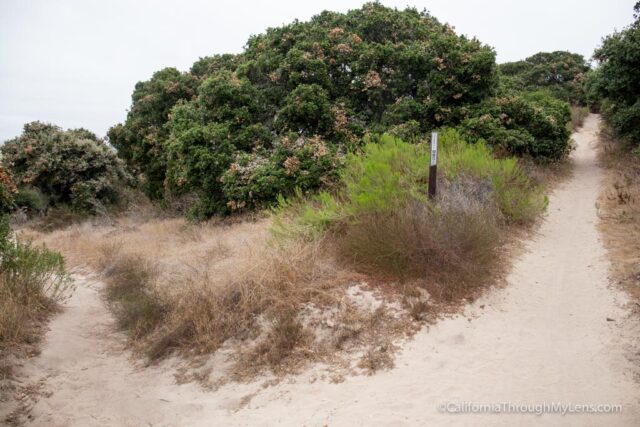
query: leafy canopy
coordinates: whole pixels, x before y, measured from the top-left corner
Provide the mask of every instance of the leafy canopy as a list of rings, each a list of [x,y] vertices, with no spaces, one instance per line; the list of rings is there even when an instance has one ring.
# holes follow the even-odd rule
[[[591,69],[582,55],[563,51],[556,51],[552,52],[540,52],[523,60],[501,64],[497,67],[501,77],[501,85],[505,90],[534,91],[543,89],[548,91],[558,98],[573,104],[586,105],[586,97],[584,86],[585,75]]]
[[[307,22],[296,21],[251,37],[241,55],[218,55],[198,60],[186,74],[170,68],[158,72],[148,81],[137,84],[133,95],[131,109],[124,124],[113,126],[108,137],[125,160],[143,174],[146,192],[153,197],[174,197],[193,192],[199,197],[192,213],[206,216],[216,212],[227,212],[242,206],[256,206],[298,186],[305,190],[319,187],[331,174],[330,169],[340,163],[339,157],[357,147],[365,134],[394,129],[399,133],[425,132],[439,126],[458,123],[465,114],[465,108],[493,94],[496,82],[494,50],[476,40],[456,35],[452,29],[427,13],[408,8],[402,11],[385,7],[376,2],[346,13],[323,12]]]
[[[588,85],[591,99],[601,101],[601,113],[607,121],[619,135],[636,145],[640,144],[640,74],[637,70],[640,70],[640,1],[635,6],[635,22],[623,30],[609,35],[603,39],[602,46],[594,51],[594,58],[599,62],[599,66],[589,78]]]

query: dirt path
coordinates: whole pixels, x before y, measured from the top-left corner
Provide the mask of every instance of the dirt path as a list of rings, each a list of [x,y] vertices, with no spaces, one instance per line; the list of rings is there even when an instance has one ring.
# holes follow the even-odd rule
[[[465,316],[443,321],[417,335],[398,356],[395,369],[369,377],[352,377],[337,385],[319,377],[320,367],[275,386],[263,388],[260,383],[227,385],[211,393],[194,384],[176,385],[170,367],[134,368],[127,355],[118,351],[108,316],[90,279],[81,281],[65,312],[53,321],[41,355],[23,369],[34,383],[44,378],[44,390],[52,395],[42,396],[32,409],[32,426],[103,426],[292,425],[296,426],[351,425],[583,425],[632,426],[640,420],[639,390],[628,355],[638,351],[632,344],[638,336],[638,328],[621,307],[626,297],[608,286],[607,265],[597,231],[596,199],[603,174],[596,163],[594,147],[598,118],[592,115],[575,138],[579,148],[572,154],[575,174],[551,195],[548,218],[514,265],[507,289],[497,289],[470,307]],[[439,412],[437,406],[449,402],[536,404],[558,402],[568,404],[623,404],[623,414],[575,415],[528,415],[448,414]]]

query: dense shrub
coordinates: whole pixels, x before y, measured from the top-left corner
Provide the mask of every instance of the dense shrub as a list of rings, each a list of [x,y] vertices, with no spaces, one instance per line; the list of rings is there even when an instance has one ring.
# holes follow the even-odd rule
[[[16,208],[24,211],[30,215],[42,214],[45,213],[49,204],[47,198],[39,189],[31,187],[22,187],[15,195],[14,200],[14,204]]]
[[[537,217],[545,208],[546,200],[540,189],[527,178],[514,158],[495,159],[490,149],[482,142],[467,144],[456,130],[446,129],[440,134],[441,150],[439,164],[440,180],[438,197],[432,201],[426,195],[430,147],[422,144],[408,144],[386,134],[378,142],[364,145],[362,156],[348,155],[340,180],[341,187],[334,192],[322,192],[308,201],[300,197],[287,200],[281,198],[279,207],[276,211],[274,233],[279,236],[304,236],[312,240],[331,232],[341,259],[349,261],[366,271],[388,273],[407,279],[413,277],[428,277],[451,285],[450,290],[473,283],[477,284],[492,270],[500,240],[500,226],[507,222],[528,222]]]
[[[543,89],[550,92],[556,97],[572,104],[586,105],[586,97],[584,83],[586,74],[589,70],[589,66],[582,55],[563,51],[541,52],[520,61],[506,63],[498,65],[502,90],[507,91],[535,91]]]
[[[298,137],[294,134],[275,143],[274,149],[262,154],[239,154],[222,176],[221,181],[224,194],[229,201],[227,206],[232,210],[248,207],[259,207],[277,199],[278,195],[289,193],[295,188],[303,191],[318,188],[323,184],[327,184],[334,181],[341,162],[341,157],[334,146],[316,137]]]
[[[567,154],[570,148],[569,141],[570,131],[567,125],[571,119],[569,105],[544,92],[536,92],[517,95],[512,95],[490,99],[480,104],[474,108],[469,118],[463,121],[461,125],[464,134],[472,140],[481,138],[497,149],[519,156],[527,155],[537,159],[550,160],[560,159]]]
[[[279,192],[291,193],[295,185],[307,189],[318,187],[331,174],[330,165],[338,164],[337,155],[356,149],[364,134],[388,131],[413,139],[437,126],[459,123],[467,107],[492,95],[496,83],[495,52],[477,40],[459,36],[427,13],[409,9],[400,11],[372,3],[347,13],[324,12],[307,22],[295,22],[251,37],[242,55],[224,55],[198,59],[188,74],[169,69],[156,73],[151,80],[136,85],[131,110],[124,124],[115,126],[109,132],[109,138],[124,159],[143,173],[147,192],[155,197],[194,193],[198,199],[192,211],[203,216],[273,201]],[[319,140],[328,154],[313,166],[310,148],[286,147],[287,142]],[[244,168],[244,174],[235,174],[236,167]]]
[[[23,188],[21,198],[35,204],[40,209],[44,199],[37,201],[26,193],[34,189],[46,198],[52,206],[70,206],[77,211],[92,211],[95,207],[95,203],[110,204],[117,200],[119,188],[128,178],[122,163],[112,149],[90,132],[82,129],[70,130],[65,131],[55,125],[33,122],[25,125],[22,135],[6,142],[1,148],[3,165],[12,175],[18,188]]]
[[[623,30],[612,34],[604,38],[601,47],[594,52],[594,58],[599,62],[599,66],[593,74],[589,76],[588,83],[591,101],[595,100],[600,103],[600,110],[606,120],[618,135],[636,145],[640,143],[640,75],[638,71],[640,67],[640,2],[635,5],[636,17],[635,22]]]
[[[308,202],[298,197],[288,200],[280,198],[275,232],[291,230],[295,233],[314,237],[336,224],[349,223],[371,213],[394,212],[410,203],[426,203],[426,184],[428,180],[429,150],[427,145],[406,143],[389,135],[383,135],[378,142],[370,142],[363,147],[362,155],[349,154],[346,158],[344,168],[340,175],[340,188],[334,192],[321,192]],[[467,185],[478,190],[477,197],[494,204],[508,222],[532,221],[545,207],[546,202],[541,190],[528,179],[514,158],[495,159],[489,148],[481,141],[474,144],[468,144],[457,130],[445,129],[440,132],[439,176],[443,181],[443,192]],[[296,212],[294,220],[282,228],[280,221],[292,212]],[[436,202],[432,208],[438,207]]]
[[[296,21],[251,37],[241,54],[200,58],[186,74],[166,68],[135,87],[133,105],[125,123],[112,127],[108,136],[123,158],[141,173],[146,191],[153,197],[192,199],[191,213],[198,218],[271,204],[279,194],[291,195],[296,187],[304,192],[323,187],[337,176],[343,155],[358,151],[364,137],[388,133],[415,143],[435,128],[459,126],[473,140],[481,138],[508,154],[523,155],[545,159],[560,159],[567,151],[569,133],[564,129],[570,118],[568,106],[554,98],[583,103],[582,78],[588,67],[581,56],[564,52],[540,53],[520,62],[502,65],[499,85],[494,51],[477,40],[456,35],[450,26],[443,24],[425,11],[390,9],[375,2],[345,13],[323,12],[307,22]],[[526,91],[543,89],[545,94],[523,95]]]
[[[149,81],[137,83],[132,96],[132,105],[124,125],[117,125],[111,128],[108,133],[109,142],[118,149],[118,155],[138,171],[142,173],[144,191],[152,198],[160,198],[163,194],[163,183],[165,178],[166,166],[163,143],[167,134],[164,125],[168,121],[170,109],[180,100],[188,100],[195,96],[195,89],[198,83],[198,77],[187,73],[182,73],[174,68],[166,68],[155,73]]]

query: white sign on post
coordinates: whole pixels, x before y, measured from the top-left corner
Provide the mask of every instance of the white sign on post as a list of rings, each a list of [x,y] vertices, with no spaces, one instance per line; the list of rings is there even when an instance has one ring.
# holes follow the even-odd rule
[[[430,165],[434,167],[437,163],[438,145],[438,133],[436,132],[432,132],[431,139],[431,148]]]

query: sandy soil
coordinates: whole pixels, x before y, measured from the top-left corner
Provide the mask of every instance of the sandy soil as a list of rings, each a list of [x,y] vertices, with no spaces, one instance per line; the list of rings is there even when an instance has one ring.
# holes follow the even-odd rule
[[[39,399],[32,405],[30,426],[140,426],[281,425],[306,426],[367,425],[584,425],[631,426],[640,421],[640,389],[634,378],[636,363],[628,358],[637,352],[638,326],[623,307],[626,296],[608,285],[606,257],[596,229],[598,219],[595,203],[603,175],[594,158],[598,116],[591,115],[575,138],[578,148],[572,155],[574,174],[551,195],[548,216],[535,236],[515,262],[507,288],[496,289],[469,307],[463,316],[445,320],[418,333],[398,355],[395,369],[372,376],[351,377],[336,385],[323,376],[321,366],[273,386],[263,387],[263,382],[226,385],[216,391],[206,391],[196,384],[177,385],[173,376],[176,360],[150,368],[136,367],[122,347],[121,338],[112,331],[111,320],[96,291],[100,284],[86,277],[78,280],[78,289],[64,312],[52,321],[41,355],[27,362],[22,371],[29,382],[42,385]],[[578,415],[468,414],[441,413],[437,408],[444,403],[486,403],[537,404],[557,402],[568,404],[623,404],[623,414]]]

